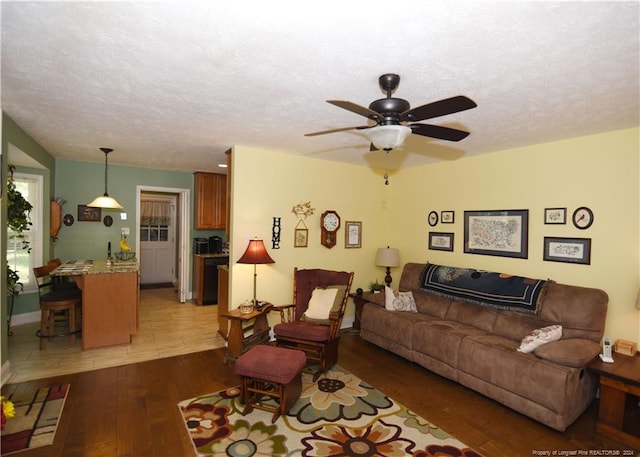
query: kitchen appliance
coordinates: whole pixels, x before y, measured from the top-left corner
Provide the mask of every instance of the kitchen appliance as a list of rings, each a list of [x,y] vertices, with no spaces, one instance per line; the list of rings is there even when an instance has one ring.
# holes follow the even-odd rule
[[[218,303],[218,265],[228,265],[229,261],[229,256],[221,256],[219,257],[208,257],[204,259],[203,288],[203,305],[212,305]]]
[[[218,236],[211,236],[210,238],[209,236],[208,247],[208,252],[210,253],[219,254],[217,253],[222,253],[223,249],[223,247],[222,238]]]
[[[209,243],[207,239],[208,238],[194,238],[194,254],[205,254],[209,252],[208,247],[209,249]]]

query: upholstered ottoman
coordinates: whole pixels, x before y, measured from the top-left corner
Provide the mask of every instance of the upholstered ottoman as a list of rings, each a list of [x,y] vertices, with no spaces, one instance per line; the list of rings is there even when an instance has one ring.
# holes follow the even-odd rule
[[[242,377],[242,400],[244,406],[243,415],[251,412],[253,407],[274,413],[272,423],[276,421],[279,416],[286,414],[299,397],[302,389],[301,374],[306,362],[305,352],[297,350],[265,345],[256,345],[238,358],[235,364],[235,373]],[[267,401],[272,398],[278,402],[277,406],[270,405],[264,400],[265,396]]]

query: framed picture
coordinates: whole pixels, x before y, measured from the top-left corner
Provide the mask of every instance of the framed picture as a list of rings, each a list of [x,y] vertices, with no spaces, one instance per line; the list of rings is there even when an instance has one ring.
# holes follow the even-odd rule
[[[294,241],[294,247],[307,247],[308,245],[308,229],[304,228],[296,228],[295,230]]]
[[[454,222],[454,211],[441,211],[441,223],[446,224],[453,224]]]
[[[345,224],[346,227],[345,232],[345,248],[361,248],[362,238],[362,223],[354,221],[346,221]]]
[[[454,233],[434,232],[429,232],[429,242],[428,249],[433,250],[449,251],[453,251]]]
[[[544,219],[544,224],[566,224],[566,218],[567,208],[545,208]]]
[[[490,255],[517,258],[528,258],[528,210],[494,210],[490,211],[464,211],[464,252],[473,254]]]
[[[101,208],[94,207],[90,207],[85,205],[78,205],[77,208],[78,221],[86,221],[101,222]]]
[[[591,252],[591,239],[587,238],[572,238],[544,237],[544,247],[543,260],[561,262],[582,264],[589,265]]]

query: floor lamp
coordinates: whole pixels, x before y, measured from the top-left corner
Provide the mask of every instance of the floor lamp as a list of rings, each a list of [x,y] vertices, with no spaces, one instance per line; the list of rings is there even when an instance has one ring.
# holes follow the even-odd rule
[[[245,252],[237,262],[237,263],[250,264],[254,265],[253,297],[253,305],[257,307],[256,291],[257,277],[257,272],[256,268],[257,264],[265,264],[276,263],[269,255],[264,245],[263,240],[255,238],[255,239],[250,240]]]

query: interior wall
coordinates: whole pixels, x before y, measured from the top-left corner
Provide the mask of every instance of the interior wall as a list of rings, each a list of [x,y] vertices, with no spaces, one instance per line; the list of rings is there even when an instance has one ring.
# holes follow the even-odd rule
[[[474,157],[401,170],[393,180],[399,197],[393,201],[391,219],[402,222],[402,235],[395,240],[404,256],[404,260],[482,269],[552,280],[563,283],[600,288],[609,294],[609,304],[605,334],[615,339],[622,338],[640,343],[640,312],[634,306],[639,287],[639,232],[640,191],[639,186],[639,128],[634,128],[526,147]],[[464,210],[501,210],[505,209],[529,209],[529,247],[527,260],[464,253]],[[592,240],[591,265],[584,265],[543,261],[543,240],[545,236],[587,238]],[[447,252],[427,249],[429,231],[454,232],[454,252]],[[594,224],[586,230],[575,229],[571,221],[572,211],[581,206],[588,206],[594,213]],[[567,223],[563,225],[544,225],[544,208],[567,207]],[[428,212],[434,211],[455,210],[455,222],[431,227],[426,223]]]
[[[274,264],[257,266],[257,298],[277,304],[291,303],[293,294],[293,267],[355,271],[353,291],[359,287],[366,288],[369,282],[375,279],[383,281],[384,269],[374,266],[376,249],[390,243],[390,226],[385,215],[389,213],[389,205],[395,191],[380,180],[380,176],[367,168],[243,147],[236,145],[233,149],[232,184],[232,237],[230,245],[230,309],[253,296],[253,266],[235,263],[243,254],[250,239],[256,236],[263,239]],[[329,250],[320,244],[320,215],[328,209],[336,211],[342,219],[335,246]],[[294,247],[294,230],[299,221],[292,209],[296,204],[309,201],[316,212],[303,221],[309,231],[308,247]],[[345,221],[362,221],[362,248],[345,248]],[[272,249],[272,229],[274,217],[281,217],[281,240],[279,249]],[[353,304],[349,303],[345,318],[353,317]]]

